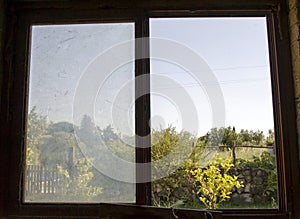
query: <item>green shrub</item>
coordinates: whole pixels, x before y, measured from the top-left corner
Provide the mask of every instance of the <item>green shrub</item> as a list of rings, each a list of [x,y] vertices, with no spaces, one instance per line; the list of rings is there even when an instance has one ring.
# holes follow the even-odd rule
[[[102,193],[102,187],[96,186],[91,186],[90,183],[94,176],[92,170],[91,172],[92,165],[87,159],[83,158],[77,161],[74,168],[74,173],[71,175],[69,170],[65,169],[60,165],[57,166],[59,174],[63,176],[62,188],[60,188],[62,191],[61,195],[63,196],[64,201],[75,201],[73,200],[82,201],[91,201],[93,198]]]
[[[193,191],[193,183],[194,181],[189,171],[194,168],[192,161],[188,160],[186,163],[169,175],[153,182],[152,183],[152,197],[153,205],[157,206],[166,207],[170,207],[175,203],[180,200],[190,201],[194,201],[196,199],[195,194],[191,191]]]
[[[191,171],[192,175],[194,176],[195,182],[195,187],[196,193],[199,197],[199,199],[204,205],[210,209],[217,209],[220,203],[226,200],[230,199],[230,196],[234,187],[238,188],[243,187],[242,183],[238,181],[238,177],[229,175],[228,173],[231,167],[233,166],[231,157],[227,158],[226,160],[222,160],[222,159],[218,153],[212,160],[209,164],[207,168],[198,168]]]

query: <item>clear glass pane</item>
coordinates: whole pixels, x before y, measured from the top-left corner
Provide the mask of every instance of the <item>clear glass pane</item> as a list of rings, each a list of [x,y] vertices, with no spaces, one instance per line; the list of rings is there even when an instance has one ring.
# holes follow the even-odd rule
[[[152,174],[152,197],[153,205],[162,206],[171,206],[177,203],[184,202],[180,207],[197,208],[277,208],[277,184],[272,97],[269,61],[267,35],[266,18],[262,17],[253,18],[154,18],[150,20],[151,87],[152,159],[153,163]]]
[[[106,23],[100,24],[53,25],[32,26],[31,33],[31,53],[27,125],[26,154],[26,170],[24,184],[25,202],[135,202],[135,176],[134,103],[134,23]]]

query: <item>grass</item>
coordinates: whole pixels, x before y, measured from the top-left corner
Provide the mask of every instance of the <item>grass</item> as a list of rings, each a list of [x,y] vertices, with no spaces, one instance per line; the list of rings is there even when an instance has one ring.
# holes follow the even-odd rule
[[[264,148],[246,148],[241,147],[236,149],[235,151],[236,159],[253,160],[253,158],[254,156],[259,157],[264,151],[268,151],[268,149]],[[224,158],[228,157],[229,153],[229,151],[220,151],[217,149],[205,149],[201,158],[198,163],[199,165],[199,166],[203,167],[207,165],[211,159],[213,159],[214,156],[217,152],[220,156],[220,157]]]

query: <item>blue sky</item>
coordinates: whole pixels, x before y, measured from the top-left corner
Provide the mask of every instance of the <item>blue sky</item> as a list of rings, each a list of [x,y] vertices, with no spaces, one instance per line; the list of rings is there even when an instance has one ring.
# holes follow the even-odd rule
[[[134,129],[134,106],[134,87],[132,86],[122,91],[122,100],[115,102],[116,98],[124,84],[130,84],[134,78],[134,63],[126,63],[115,69],[103,83],[99,83],[103,69],[97,69],[85,90],[86,97],[96,92],[94,102],[78,106],[82,114],[74,119],[74,99],[78,90],[78,86],[91,65],[96,64],[100,66],[108,63],[101,63],[101,55],[110,48],[125,41],[132,40],[134,36],[134,23],[129,23],[119,24],[73,25],[57,25],[35,26],[32,32],[32,41],[29,104],[30,109],[34,106],[52,122],[67,121],[79,124],[81,115],[88,114],[93,118],[96,124],[102,127],[112,124],[115,129],[125,134],[131,134]],[[226,121],[224,126],[234,126],[238,129],[267,130],[273,128],[273,121],[272,104],[266,23],[265,18],[181,18],[163,19],[153,18],[150,23],[150,36],[175,41],[192,49],[205,61],[216,77],[218,81],[201,81],[208,86],[220,86],[224,97]],[[164,60],[151,60],[151,72],[152,76],[161,75],[177,81],[180,86],[186,90],[193,101],[198,113],[194,121],[199,123],[199,129],[196,134],[205,134],[212,126],[212,112],[209,98],[197,81],[182,67]],[[165,127],[171,124],[181,131],[182,123],[181,109],[172,101],[158,95],[152,95],[152,124],[154,128]],[[176,93],[177,87],[168,83],[160,85],[160,89]],[[123,55],[133,56],[133,47],[131,51],[126,51]],[[195,74],[204,74],[203,69],[199,69]],[[117,53],[111,59],[116,59]],[[91,88],[96,86],[96,90]]]
[[[200,57],[206,61],[213,73],[217,77],[217,82],[205,81],[201,83],[212,86],[220,85],[224,97],[226,112],[226,119],[225,126],[234,126],[238,129],[244,129],[261,130],[266,131],[273,128],[272,96],[271,91],[266,22],[265,17],[260,18],[171,18],[155,18],[151,20],[150,36],[155,37],[173,40],[185,45],[198,53]],[[172,64],[161,61],[153,61],[151,67],[152,73],[167,76],[179,82],[189,93],[193,99],[198,111],[198,119],[200,127],[199,133],[204,134],[211,128],[212,122],[212,115],[210,107],[210,101],[204,90],[198,84],[185,70]],[[176,112],[175,107],[165,99],[161,97],[152,97],[152,113],[156,118],[157,127],[160,124],[166,125],[174,123],[176,127],[181,125],[180,115],[173,116]],[[200,68],[198,72],[193,72],[193,74],[206,74]],[[176,87],[168,87],[166,84],[165,89],[172,89],[176,93]],[[173,111],[168,109],[168,104]],[[167,118],[164,122],[161,118]]]

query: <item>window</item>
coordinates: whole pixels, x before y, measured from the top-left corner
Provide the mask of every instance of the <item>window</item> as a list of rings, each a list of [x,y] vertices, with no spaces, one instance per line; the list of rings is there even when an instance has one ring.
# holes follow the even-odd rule
[[[195,185],[195,177],[190,173],[195,169],[207,168],[210,162],[217,156],[232,160],[232,169],[239,170],[235,174],[244,185],[228,196],[226,201],[216,200],[223,208],[277,208],[277,177],[275,151],[272,95],[268,49],[267,25],[265,17],[208,17],[196,18],[150,18],[150,25],[150,42],[151,88],[152,160],[153,164],[152,173],[152,200],[155,205],[168,207],[180,200],[184,200],[187,207],[200,208],[211,207],[200,204],[208,205],[214,199],[199,188],[209,186],[205,184]],[[216,190],[218,183],[214,182],[212,189]],[[214,191],[214,195],[218,196],[218,192]]]
[[[31,26],[31,56],[29,86],[29,97],[27,123],[26,159],[25,192],[25,202],[135,202],[134,165],[129,163],[134,163],[134,109],[131,105],[134,99],[134,86],[132,82],[134,78],[134,43],[118,47],[114,46],[134,39],[134,23],[106,23],[104,24],[41,25]],[[124,155],[123,159],[117,158]],[[123,161],[122,165],[118,164]]]
[[[126,3],[101,3],[96,7],[79,3],[12,3],[18,22],[14,38],[16,55],[12,60],[13,68],[7,67],[13,74],[13,87],[8,92],[11,98],[9,104],[13,119],[10,125],[11,165],[9,196],[9,214],[33,216],[106,216],[112,213],[121,215],[125,212],[109,212],[110,206],[98,203],[106,202],[119,203],[132,204],[155,205],[159,207],[169,207],[181,200],[181,195],[163,195],[170,192],[170,186],[150,179],[177,181],[184,179],[183,174],[193,177],[192,172],[208,163],[218,149],[220,156],[231,154],[233,162],[253,166],[246,155],[256,155],[261,163],[263,151],[270,156],[269,149],[278,159],[272,164],[275,170],[274,196],[267,205],[246,205],[251,209],[233,204],[221,206],[224,217],[253,217],[263,218],[267,215],[277,218],[284,217],[291,208],[290,203],[294,201],[290,187],[295,185],[295,178],[290,178],[296,171],[289,168],[297,161],[292,152],[296,138],[291,71],[288,56],[282,52],[288,47],[285,31],[286,19],[277,9],[277,1],[264,1],[251,3],[234,1],[230,4],[179,1],[171,5],[166,1],[155,3],[142,1],[133,6]],[[187,201],[183,207],[201,209],[201,202],[198,196],[182,197]],[[187,161],[192,159],[196,165],[186,171],[177,165],[174,172],[172,161]],[[178,215],[197,217],[197,210],[178,210]],[[226,143],[222,136],[235,135],[234,140]],[[171,146],[185,145],[185,150],[172,150]],[[187,194],[198,191],[178,184],[183,189],[187,189]],[[245,178],[243,191],[252,186]],[[171,167],[171,175],[166,176],[163,171]],[[159,212],[165,212],[162,208],[152,207]],[[195,62],[192,55],[201,56]],[[247,96],[247,103],[241,96]],[[207,160],[202,159],[207,152]],[[194,178],[193,186],[198,185]]]

